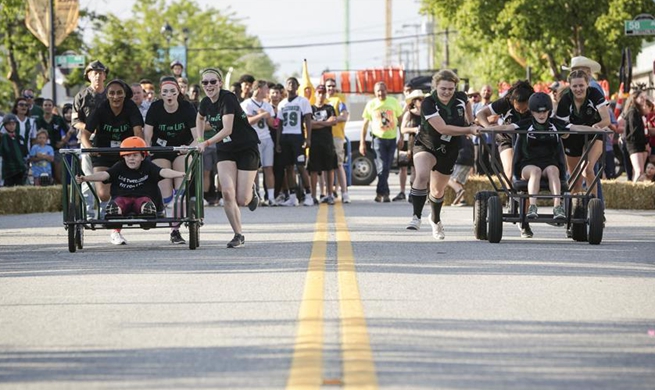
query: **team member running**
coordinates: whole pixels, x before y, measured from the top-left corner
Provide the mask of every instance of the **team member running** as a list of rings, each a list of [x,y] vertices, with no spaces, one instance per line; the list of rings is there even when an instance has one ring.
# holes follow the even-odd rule
[[[175,78],[171,76],[164,76],[160,82],[161,99],[152,103],[147,113],[144,131],[147,144],[156,147],[165,147],[189,145],[193,142],[196,131],[196,111],[192,104],[185,99]],[[152,160],[158,167],[173,169],[177,171],[185,171],[185,156],[174,152],[153,153]],[[166,179],[159,182],[159,186],[165,204],[170,203],[174,196],[174,188],[180,188],[183,178],[174,179]],[[178,223],[171,227],[170,241],[174,244],[184,244],[185,240],[181,236]]]
[[[610,125],[610,119],[607,107],[608,103],[601,92],[594,88],[589,88],[590,78],[584,70],[574,70],[568,77],[569,89],[564,92],[559,101],[556,112],[556,117],[571,124],[591,126],[597,129],[601,129]],[[590,148],[582,174],[589,187],[595,176],[594,167],[603,150],[602,138],[598,136],[589,136],[581,134],[571,134],[564,142],[566,158],[569,174],[573,171],[579,162],[585,148]],[[578,179],[571,188],[571,192],[576,193],[582,191],[582,180]],[[597,195],[597,185],[590,189],[592,194]]]
[[[143,118],[137,106],[132,100],[132,90],[124,81],[116,79],[108,83],[106,89],[107,98],[90,116],[81,137],[81,142],[84,148],[98,147],[103,148],[118,148],[123,140],[129,137],[135,136],[143,138]],[[92,157],[93,173],[106,171],[121,159],[118,153],[104,153]],[[110,185],[105,183],[96,183],[97,194],[101,202],[101,212],[110,205],[106,204],[110,198]],[[122,245],[126,243],[118,228],[111,233],[111,242],[116,245]],[[92,133],[96,133],[92,144],[90,138]],[[107,208],[106,213],[112,213]]]
[[[219,69],[209,68],[201,71],[201,82],[206,95],[200,103],[196,121],[196,129],[203,129],[206,119],[217,133],[208,140],[198,138],[198,148],[201,153],[209,145],[217,144],[218,164],[218,174],[224,201],[224,209],[229,222],[235,234],[232,240],[227,244],[228,249],[245,246],[245,238],[242,233],[241,216],[239,206],[247,205],[251,211],[255,210],[259,201],[254,188],[254,182],[260,163],[260,157],[258,147],[259,140],[256,132],[248,122],[248,118],[242,109],[235,95],[227,90],[223,90],[223,76]]]
[[[440,214],[444,199],[444,190],[447,185],[459,151],[461,135],[471,134],[475,135],[479,134],[480,128],[476,125],[469,125],[473,121],[472,111],[467,96],[464,92],[455,92],[459,79],[452,70],[441,70],[433,76],[432,81],[433,92],[421,102],[421,125],[415,140],[413,151],[413,159],[416,176],[411,190],[413,209],[413,218],[407,228],[411,230],[419,230],[422,212],[427,197],[429,198],[431,209],[430,221],[434,239],[443,240],[445,236]],[[430,184],[429,197],[428,196],[428,180]]]

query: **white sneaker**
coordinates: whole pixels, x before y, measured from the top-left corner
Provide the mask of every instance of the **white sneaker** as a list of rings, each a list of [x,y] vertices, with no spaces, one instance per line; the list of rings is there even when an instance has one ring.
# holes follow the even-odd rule
[[[350,203],[351,201],[348,193],[346,192],[344,194],[343,192],[341,196],[342,200],[342,203]]]
[[[221,198],[218,203],[219,208],[220,207],[224,207],[224,200],[225,199]]]
[[[311,196],[312,195],[306,194],[305,198],[303,202],[303,205],[306,206],[314,206],[314,202]]]
[[[421,219],[419,218],[415,215],[413,215],[412,219],[408,224],[406,228],[408,230],[414,230],[416,231],[420,229],[421,223]]]
[[[204,207],[208,207],[209,206],[209,202],[207,200],[203,198],[203,205]],[[171,204],[174,202],[169,203]]]
[[[281,203],[278,204],[281,206],[290,207],[294,207],[299,205],[297,198],[292,198],[290,197],[289,199]],[[311,201],[311,196],[310,199]]]
[[[278,206],[279,205],[283,204],[286,200],[286,199],[283,193],[281,193],[275,198],[275,202]]]
[[[123,236],[122,236],[120,232],[116,231],[113,231],[110,236],[110,240],[113,245],[126,245],[127,243]]]
[[[429,219],[432,229],[432,234],[435,239],[440,240],[444,240],[445,238],[445,234],[442,222],[440,221],[436,223],[433,222],[430,215]]]

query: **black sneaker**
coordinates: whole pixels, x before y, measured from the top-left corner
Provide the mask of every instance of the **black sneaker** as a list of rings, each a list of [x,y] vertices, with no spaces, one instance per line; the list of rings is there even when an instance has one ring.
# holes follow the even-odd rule
[[[157,211],[155,204],[151,201],[149,201],[144,203],[141,207],[141,214],[144,215],[156,215]]]
[[[236,248],[245,246],[245,238],[243,235],[239,234],[235,234],[232,240],[227,244],[227,248]]]
[[[110,216],[114,216],[121,215],[122,211],[120,207],[113,201],[109,201],[105,207],[105,217]]]
[[[521,230],[521,237],[524,238],[531,238],[533,237],[533,233],[530,227],[528,225],[527,227]]]
[[[252,193],[252,198],[250,202],[248,203],[248,207],[250,211],[255,211],[258,206],[259,202],[259,198],[258,193],[257,193],[255,184],[253,182]]]
[[[394,202],[401,201],[406,199],[405,193],[403,192],[401,192],[391,200]]]
[[[181,235],[179,231],[180,230],[173,230],[170,234],[170,240],[172,244],[186,244],[186,242]]]

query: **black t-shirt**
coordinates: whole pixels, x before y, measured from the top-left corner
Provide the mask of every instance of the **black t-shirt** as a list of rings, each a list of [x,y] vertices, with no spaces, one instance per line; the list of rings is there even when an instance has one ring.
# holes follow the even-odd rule
[[[524,161],[542,161],[557,158],[559,135],[557,132],[564,132],[568,130],[569,125],[562,121],[556,118],[550,118],[543,124],[539,124],[533,117],[512,125],[518,130],[527,130],[528,134],[519,134],[519,146],[521,149],[521,154]],[[548,131],[553,134],[531,134],[530,131]]]
[[[151,141],[151,146],[180,146],[190,144],[193,140],[193,135],[191,131],[196,125],[196,111],[192,104],[185,100],[181,101],[176,112],[170,113],[165,110],[163,100],[159,100],[151,104],[146,116],[145,124],[153,126],[153,135]]]
[[[515,110],[512,104],[508,98],[501,98],[491,103],[490,107],[492,112],[492,114],[499,115],[501,120],[503,124],[511,124],[518,123],[523,120],[532,118],[530,111],[526,111],[526,112],[522,114]]]
[[[126,100],[120,113],[116,116],[111,109],[108,101],[103,102],[100,107],[92,113],[86,125],[86,129],[92,133],[96,130],[96,135],[94,142],[94,147],[120,147],[120,142],[126,138],[135,135],[133,129],[136,126],[143,126],[143,119],[137,105],[131,100]]]
[[[149,160],[143,160],[139,169],[133,169],[129,168],[123,159],[122,159],[107,170],[111,178],[105,182],[111,183],[110,192],[112,197],[120,196],[127,197],[140,197],[145,196],[155,201],[158,199],[159,189],[158,185],[159,181],[163,179],[160,174],[161,168],[153,163]]]
[[[72,124],[73,126],[80,122],[86,124],[90,116],[102,103],[106,101],[106,89],[101,93],[97,93],[90,87],[88,87],[80,92],[74,97],[73,107]]]
[[[475,161],[474,154],[474,145],[472,141],[469,137],[461,136],[461,147],[458,154],[455,164],[467,166],[474,166]]]
[[[634,103],[628,110],[625,116],[626,121],[625,126],[625,137],[626,143],[633,145],[645,145],[647,141],[645,133],[645,128],[641,113],[637,106]]]
[[[464,127],[468,125],[466,117],[466,106],[468,101],[468,97],[464,92],[458,91],[453,96],[447,104],[443,104],[438,98],[435,91],[421,102],[421,124],[417,135],[416,140],[425,146],[431,149],[437,149],[440,145],[444,145],[448,148],[459,148],[461,136],[441,135],[428,121],[435,116],[440,116],[448,126],[449,125]]]
[[[203,98],[199,106],[198,113],[206,119],[216,133],[221,131],[223,127],[222,117],[226,115],[233,114],[234,116],[232,133],[220,142],[216,144],[217,150],[230,151],[238,151],[252,147],[259,143],[259,138],[255,130],[248,122],[247,116],[241,107],[235,94],[226,90],[220,90],[218,100],[213,103],[209,97]]]
[[[329,104],[324,104],[322,107],[312,106],[313,116],[312,115],[313,120],[318,121],[323,121],[333,116],[336,117],[336,113],[333,107]],[[328,126],[324,127],[312,127],[312,139],[318,137],[323,140],[324,139],[332,138],[332,126]]]
[[[64,119],[61,116],[53,114],[50,122],[47,122],[43,116],[38,118],[36,122],[37,129],[45,129],[48,131],[49,139],[49,143],[55,151],[60,149],[56,146],[62,139],[66,134],[68,130],[68,125]]]
[[[558,104],[556,112],[556,117],[566,122],[578,125],[584,125],[591,126],[601,121],[599,109],[606,109],[608,103],[605,99],[604,94],[595,88],[589,87],[584,101],[581,106],[578,112],[574,102],[574,97],[572,92],[569,88],[564,92]]]

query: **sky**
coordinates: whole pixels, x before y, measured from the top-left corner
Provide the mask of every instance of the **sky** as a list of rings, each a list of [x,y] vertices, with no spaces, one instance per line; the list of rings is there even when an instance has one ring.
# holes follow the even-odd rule
[[[219,10],[232,10],[247,27],[247,33],[259,37],[263,47],[343,42],[345,21],[344,10],[346,0],[276,0],[194,0],[203,10],[209,6]],[[345,69],[345,46],[339,45],[285,49],[265,49],[266,54],[279,66],[276,76],[283,78],[295,72],[301,73],[302,59],[307,59],[311,76],[318,76],[324,69],[341,70]],[[392,33],[394,37],[412,36],[393,41],[393,65],[399,65],[399,51],[405,51],[402,55],[406,68],[415,68],[417,39],[414,35],[421,34],[421,24],[427,21],[419,12],[420,0],[392,0]],[[350,0],[350,41],[385,39],[385,0]],[[350,69],[364,69],[384,66],[385,48],[383,41],[366,43],[351,43],[350,48]],[[120,18],[129,18],[132,7],[136,0],[80,0],[80,7],[101,13],[111,12]],[[418,61],[422,70],[427,68],[427,49],[425,38],[419,37]],[[88,27],[85,31],[85,37],[92,36]],[[188,47],[193,47],[192,36]]]

